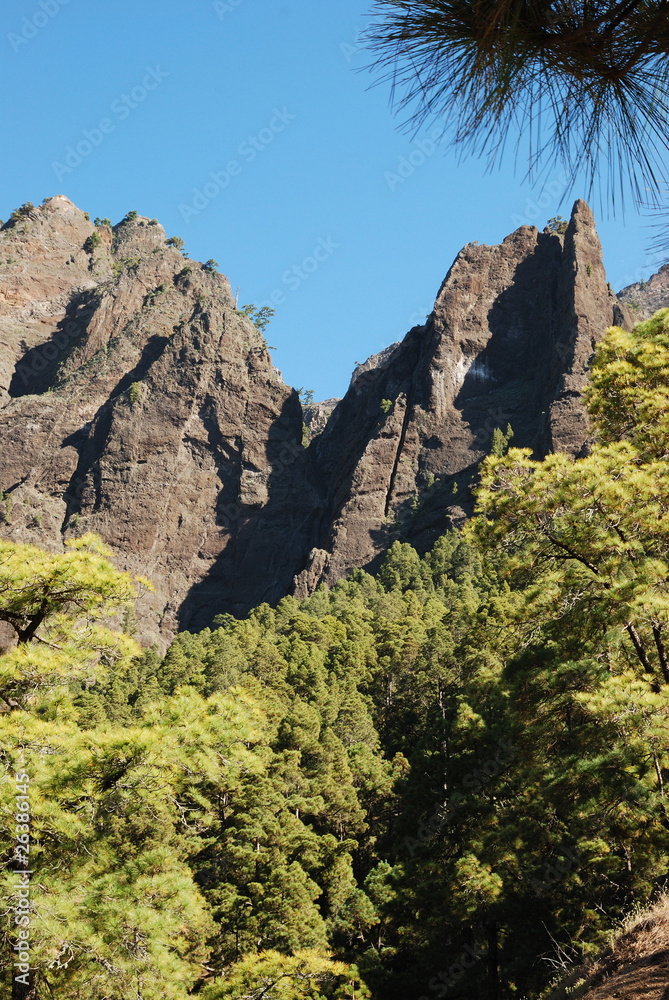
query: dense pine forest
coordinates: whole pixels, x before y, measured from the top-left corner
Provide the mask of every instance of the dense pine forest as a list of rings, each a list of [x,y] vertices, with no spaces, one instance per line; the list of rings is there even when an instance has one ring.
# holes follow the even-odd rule
[[[408,544],[394,543],[376,577],[361,572],[300,602],[288,596],[275,607],[261,605],[244,620],[222,615],[200,634],[181,633],[164,655],[138,647],[132,598],[149,583],[115,570],[100,539],[84,534],[61,555],[0,541],[0,618],[8,632],[0,667],[0,750],[3,768],[3,995],[9,995],[17,955],[29,948],[31,972],[20,995],[31,1000],[120,1000],[326,997],[331,999],[540,998],[568,967],[599,950],[619,918],[664,890],[669,856],[669,821],[664,786],[669,779],[669,597],[669,309],[629,333],[614,327],[596,350],[587,400],[595,439],[587,454],[576,460],[557,453],[538,463],[500,427],[481,473],[476,518],[445,535],[422,558]],[[17,871],[29,871],[33,917],[26,926],[17,921]]]

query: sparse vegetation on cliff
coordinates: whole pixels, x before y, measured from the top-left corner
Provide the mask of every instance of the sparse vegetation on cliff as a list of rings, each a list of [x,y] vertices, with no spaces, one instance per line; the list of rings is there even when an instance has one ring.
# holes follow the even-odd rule
[[[102,244],[102,240],[97,230],[88,237],[84,244],[84,251],[91,254]]]

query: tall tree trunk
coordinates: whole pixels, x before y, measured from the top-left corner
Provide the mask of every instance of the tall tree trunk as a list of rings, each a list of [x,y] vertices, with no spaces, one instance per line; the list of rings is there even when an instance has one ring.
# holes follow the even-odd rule
[[[661,634],[662,630],[662,626],[658,624],[653,624],[653,633],[659,658],[664,681],[665,683],[669,683],[669,662],[667,656],[667,654]]]

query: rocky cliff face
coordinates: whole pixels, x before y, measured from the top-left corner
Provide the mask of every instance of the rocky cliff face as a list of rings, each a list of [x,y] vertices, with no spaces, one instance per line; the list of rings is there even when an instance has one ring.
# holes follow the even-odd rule
[[[202,628],[222,609],[241,613],[262,600],[275,601],[286,593],[308,549],[310,520],[319,503],[301,443],[302,417],[298,395],[280,381],[258,329],[238,312],[226,278],[186,259],[167,243],[161,227],[141,218],[99,232],[100,245],[90,246],[94,227],[66,198],[54,198],[1,234],[0,258],[13,260],[0,271],[3,351],[0,475],[4,535],[57,548],[71,535],[94,529],[113,548],[122,567],[149,577],[158,589],[140,603],[140,630],[145,639],[170,638],[178,628]]]
[[[350,388],[315,445],[317,466],[324,481],[328,507],[322,522],[320,544],[310,553],[310,562],[295,583],[298,594],[307,594],[320,580],[330,584],[357,566],[373,566],[380,553],[396,538],[411,540],[421,549],[431,544],[453,519],[459,520],[471,510],[470,490],[479,460],[488,452],[494,428],[512,426],[515,446],[532,448],[539,456],[555,449],[580,454],[590,434],[580,395],[587,378],[588,360],[607,327],[614,323],[631,324],[631,317],[607,285],[594,219],[586,203],[578,201],[564,237],[524,226],[494,247],[470,244],[458,255],[439,292],[433,312],[424,326],[414,328],[392,352],[377,356],[355,372]]]
[[[59,549],[69,537],[94,529],[112,546],[120,566],[153,579],[157,591],[141,599],[139,630],[145,641],[167,642],[178,628],[199,629],[223,610],[241,614],[262,601],[274,602],[291,590],[305,595],[321,582],[332,583],[356,566],[372,567],[394,538],[409,539],[422,549],[471,509],[469,489],[496,427],[513,427],[514,443],[542,454],[555,447],[578,455],[588,441],[588,425],[580,399],[593,346],[612,322],[632,322],[607,286],[594,221],[585,203],[577,202],[565,237],[524,226],[496,247],[467,245],[452,265],[427,323],[356,369],[347,396],[333,408],[315,403],[305,416],[314,440],[303,448],[303,414],[297,394],[283,383],[254,324],[237,311],[227,278],[183,257],[158,224],[137,216],[115,227],[95,226],[67,198],[57,196],[0,230],[0,491],[0,532],[15,539]]]
[[[617,295],[618,299],[626,305],[635,322],[639,322],[650,318],[656,311],[669,305],[669,264],[664,264],[659,271],[646,281],[637,282],[623,288]]]
[[[303,406],[303,421],[305,429],[304,439],[305,443],[310,442],[324,430],[331,415],[336,406],[340,402],[340,398],[332,398],[323,401],[306,403]]]

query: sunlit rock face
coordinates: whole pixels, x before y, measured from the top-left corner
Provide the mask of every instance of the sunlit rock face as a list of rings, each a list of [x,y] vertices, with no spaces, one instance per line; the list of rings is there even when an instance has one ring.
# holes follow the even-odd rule
[[[237,313],[227,278],[185,258],[167,242],[162,227],[139,216],[112,229],[95,226],[66,198],[55,198],[1,232],[0,257],[16,261],[0,271],[0,332],[3,365],[0,375],[0,488],[11,497],[11,509],[0,529],[6,536],[58,549],[72,536],[95,530],[113,548],[118,565],[152,580],[156,589],[139,602],[139,631],[144,640],[165,644],[179,628],[201,629],[221,610],[241,614],[262,601],[276,601],[286,594],[310,547],[309,524],[320,504],[302,444],[302,413],[297,393],[285,385],[273,365],[262,336],[249,319]]]

